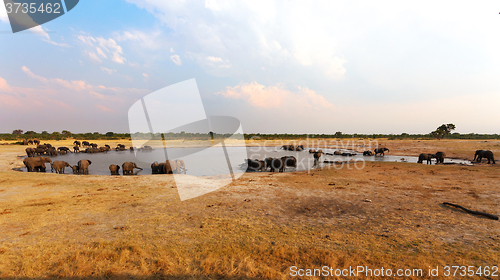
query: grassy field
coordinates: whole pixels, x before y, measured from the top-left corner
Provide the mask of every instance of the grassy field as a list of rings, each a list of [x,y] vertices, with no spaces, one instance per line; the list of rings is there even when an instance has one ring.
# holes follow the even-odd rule
[[[440,278],[444,279],[442,265],[491,266],[500,264],[500,222],[443,206],[441,202],[452,202],[474,210],[500,215],[500,164],[465,166],[424,165],[411,163],[367,162],[363,169],[327,166],[307,172],[267,173],[248,173],[230,185],[207,195],[180,202],[172,175],[142,176],[82,176],[15,172],[10,170],[22,164],[23,146],[0,145],[0,268],[0,278],[148,279],[289,279],[291,265],[310,269],[326,266],[337,268],[364,266],[371,268],[409,269],[420,268],[426,276],[429,267],[441,266]],[[475,149],[489,149],[500,156],[500,141],[437,140],[433,141],[379,141],[394,155],[417,155],[422,152],[445,151],[448,156],[472,159]],[[68,146],[72,141],[59,141],[55,146]],[[267,145],[280,145],[278,140]],[[403,279],[421,279],[415,276]],[[128,146],[130,142],[118,141]]]

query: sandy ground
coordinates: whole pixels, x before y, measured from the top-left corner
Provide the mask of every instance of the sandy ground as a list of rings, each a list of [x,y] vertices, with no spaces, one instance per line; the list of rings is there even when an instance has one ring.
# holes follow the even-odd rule
[[[172,175],[144,176],[82,176],[15,172],[11,169],[21,164],[22,146],[0,145],[0,277],[77,277],[129,279],[155,278],[198,279],[288,279],[290,274],[289,266],[320,268],[324,265],[339,268],[361,265],[377,268],[423,268],[425,277],[428,267],[451,265],[492,266],[500,264],[500,222],[441,205],[445,202],[452,202],[474,210],[500,215],[500,163],[493,165],[483,163],[472,166],[442,166],[409,163],[369,162],[363,167],[326,165],[308,172],[264,173],[249,173],[227,186],[203,196],[181,202]],[[395,155],[417,155],[422,152],[444,151],[453,157],[472,159],[475,149],[489,149],[500,156],[500,141],[437,141],[381,141]],[[68,143],[51,143],[63,147]],[[450,279],[441,274],[437,279]],[[422,277],[404,277],[409,280]]]

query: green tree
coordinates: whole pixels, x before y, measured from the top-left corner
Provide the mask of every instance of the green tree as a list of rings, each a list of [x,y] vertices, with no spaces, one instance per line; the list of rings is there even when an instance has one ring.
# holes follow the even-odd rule
[[[72,135],[72,133],[71,132],[67,130],[64,130],[61,132],[64,137],[71,137]]]
[[[17,136],[21,135],[23,132],[23,130],[19,129],[17,129],[15,130],[11,133]]]
[[[107,132],[106,135],[107,137],[111,137],[114,136],[114,132]]]
[[[444,138],[451,133],[451,131],[455,130],[456,126],[455,125],[450,123],[451,124],[443,124],[440,126],[434,131],[430,133],[433,137],[435,137],[439,140],[443,138]]]

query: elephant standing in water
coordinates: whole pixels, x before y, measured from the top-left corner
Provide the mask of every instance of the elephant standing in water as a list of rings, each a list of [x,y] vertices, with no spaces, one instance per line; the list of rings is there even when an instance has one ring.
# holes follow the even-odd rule
[[[111,164],[109,167],[109,169],[111,173],[111,175],[119,175],[120,166],[119,165]]]
[[[422,153],[419,156],[419,158],[417,162],[418,163],[423,163],[423,160],[426,160],[427,162],[427,164],[431,164],[432,162],[431,163],[432,158],[436,157],[435,156],[434,154]]]
[[[436,159],[436,164],[440,164],[438,163],[444,164],[445,153],[443,152],[438,152],[434,155]]]
[[[265,161],[254,159],[247,159],[247,171],[265,171],[266,167]]]
[[[47,157],[30,157],[24,159],[23,162],[27,168],[29,173],[30,172],[34,172],[36,171],[45,172],[46,169],[45,164],[48,163],[52,163],[51,159]]]
[[[88,168],[89,166],[92,162],[89,160],[81,159],[83,160],[78,161],[78,169],[80,173],[88,175],[89,174],[89,170]]]
[[[122,164],[122,169],[123,175],[129,175],[133,174],[133,170],[134,168],[138,169],[143,170],[143,169],[137,166],[136,163],[132,162],[126,162]]]
[[[384,153],[385,151],[389,152],[389,149],[384,147],[385,148],[376,148],[374,151],[374,155],[377,156],[377,154],[381,154],[381,156],[382,156],[386,155]]]
[[[475,153],[475,155],[473,161],[481,162],[482,158],[484,158],[488,159],[488,163],[489,165],[491,161],[494,165],[495,163],[494,156],[492,152],[488,150],[477,150]]]
[[[53,161],[55,162],[51,163],[51,169],[52,173],[55,169],[56,173],[63,174],[65,173],[65,167],[72,167],[68,162],[62,161]]]

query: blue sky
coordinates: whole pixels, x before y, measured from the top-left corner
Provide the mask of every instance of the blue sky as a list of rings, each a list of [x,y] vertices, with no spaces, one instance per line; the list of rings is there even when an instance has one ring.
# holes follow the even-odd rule
[[[65,15],[41,26],[12,35],[3,5],[0,10],[0,132],[10,132],[15,129],[84,132],[128,132],[127,110],[140,98],[163,87],[194,78],[197,82],[208,115],[228,115],[240,118],[245,132],[286,133],[428,133],[443,123],[454,123],[460,133],[500,133],[500,36],[500,4],[496,1],[463,4],[455,1],[421,1],[417,4],[398,1],[317,1],[312,4],[305,1],[238,1],[84,0]]]

